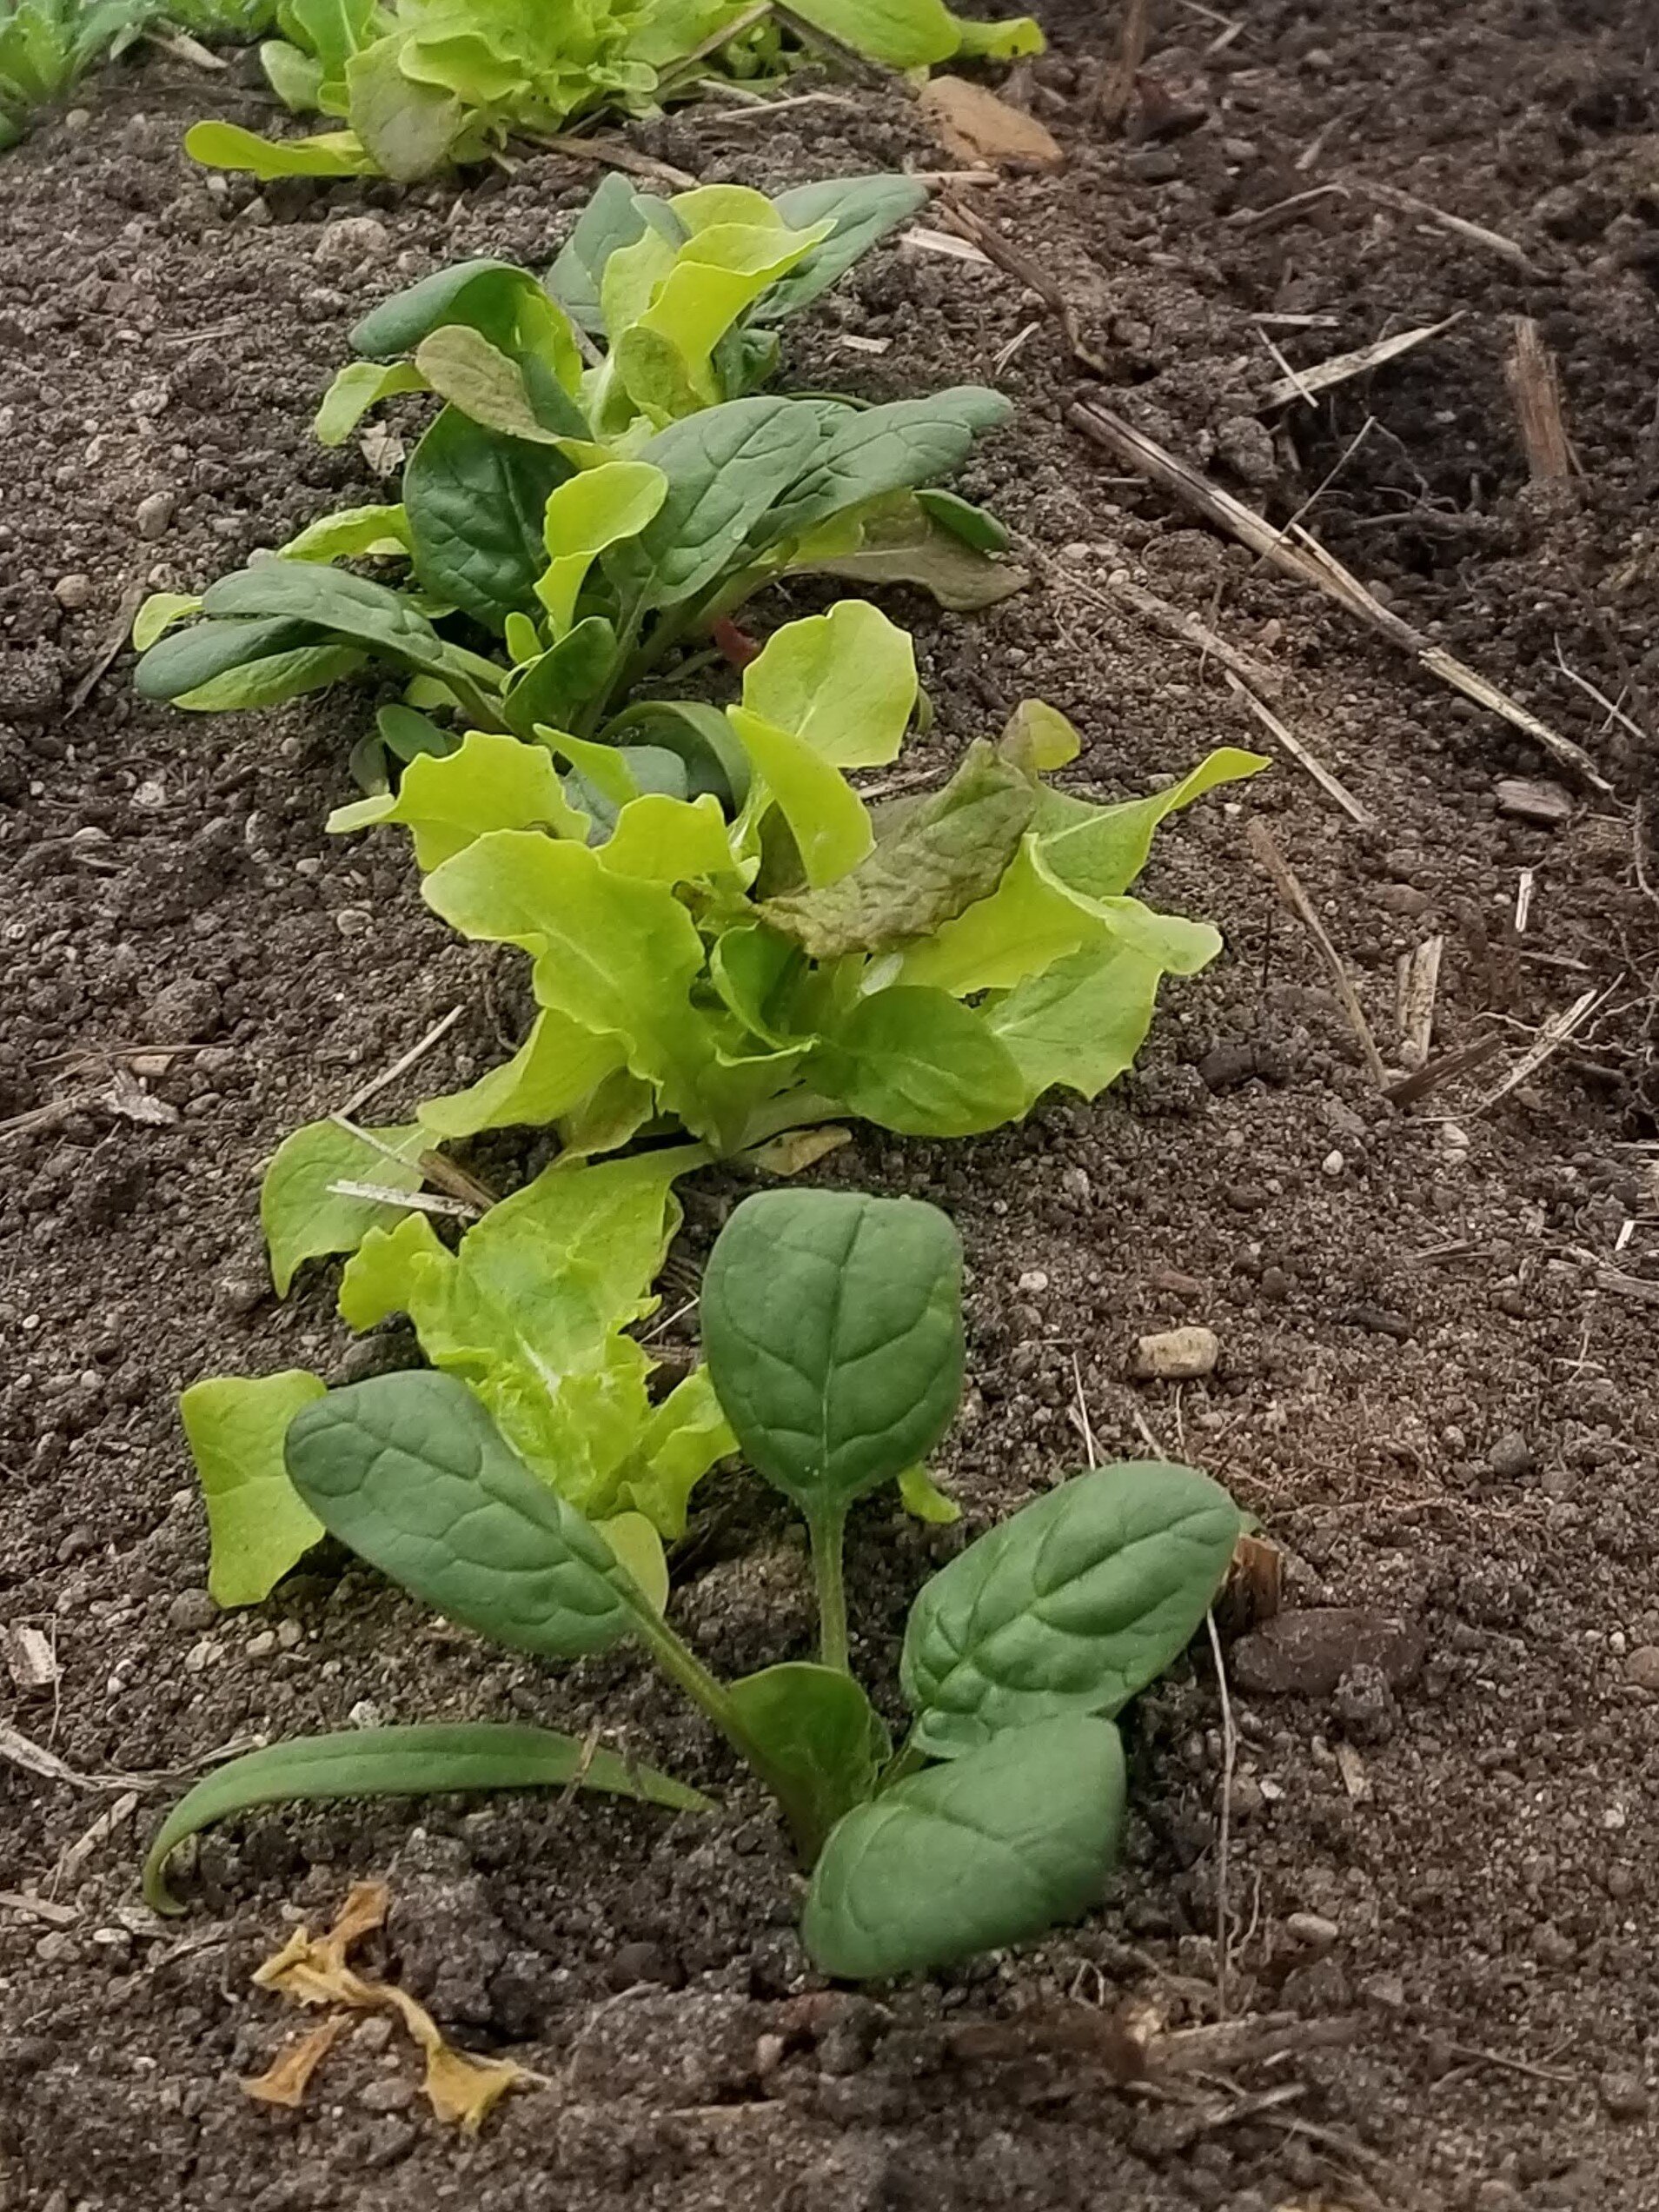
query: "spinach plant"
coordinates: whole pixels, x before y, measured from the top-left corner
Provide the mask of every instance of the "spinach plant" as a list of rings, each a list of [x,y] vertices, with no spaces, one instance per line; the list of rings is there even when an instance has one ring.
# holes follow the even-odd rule
[[[477,1398],[453,1375],[388,1375],[326,1394],[296,1415],[286,1441],[293,1487],[324,1527],[440,1611],[494,1641],[545,1658],[568,1659],[633,1640],[718,1729],[775,1797],[810,1880],[801,1931],[823,1971],[856,1980],[926,1969],[1030,1936],[1094,1904],[1115,1853],[1125,1798],[1124,1762],[1113,1717],[1184,1648],[1225,1573],[1241,1524],[1225,1492],[1194,1470],[1147,1461],[1076,1475],[972,1544],[923,1587],[909,1616],[899,1677],[909,1725],[900,1747],[848,1667],[841,1538],[853,1504],[901,1478],[941,1441],[956,1409],[963,1373],[959,1245],[948,1219],[922,1203],[823,1190],[755,1196],[739,1206],[716,1244],[703,1289],[703,1330],[713,1389],[751,1465],[806,1517],[820,1597],[820,1650],[730,1684],[715,1678],[578,1508],[537,1480]],[[209,1822],[261,1803],[399,1792],[585,1784],[692,1810],[697,1793],[616,1753],[541,1730],[486,1725],[379,1729],[271,1746],[222,1768],[184,1797],[156,1836],[146,1867],[146,1895],[171,1910],[163,1875],[172,1849]]]
[[[432,715],[529,738],[542,723],[614,742],[634,694],[773,579],[806,571],[923,583],[952,607],[985,606],[1025,581],[992,556],[1006,541],[992,517],[930,487],[961,465],[976,435],[1006,419],[1006,402],[978,387],[878,407],[753,393],[776,364],[778,324],[821,292],[918,204],[920,186],[880,176],[813,183],[773,201],[741,187],[709,187],[662,202],[611,181],[594,196],[544,285],[522,269],[486,260],[444,269],[381,305],[352,334],[360,359],[338,375],[317,418],[325,442],[342,440],[367,407],[394,393],[435,390],[445,402],[408,460],[400,502],[325,516],[282,551],[216,583],[202,599],[170,594],[146,603],[135,627],[140,692],[204,711],[268,705],[326,687],[374,663],[408,679],[407,707],[389,711],[356,765],[371,788],[387,781],[388,764],[455,741]],[[408,564],[402,589],[329,565],[359,556]]]
[[[160,11],[156,0],[0,0],[0,149],[17,143],[36,112],[65,100],[88,71],[129,44]]]
[[[696,90],[705,77],[774,76],[800,51],[800,33],[818,31],[868,57],[899,68],[926,67],[959,55],[1006,59],[1042,50],[1042,33],[1028,17],[987,24],[962,20],[937,0],[793,0],[786,10],[753,0],[277,0],[281,36],[261,47],[269,84],[290,111],[335,118],[346,128],[299,139],[270,139],[222,121],[196,124],[185,143],[196,159],[268,177],[298,174],[332,177],[378,173],[405,182],[488,157],[514,136],[544,139],[598,109],[640,114]]]

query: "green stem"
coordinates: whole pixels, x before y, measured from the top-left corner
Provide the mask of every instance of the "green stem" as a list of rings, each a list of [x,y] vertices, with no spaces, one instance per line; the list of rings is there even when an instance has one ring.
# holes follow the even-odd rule
[[[756,1107],[733,1152],[739,1154],[784,1132],[844,1116],[846,1109],[836,1101],[809,1090],[796,1088],[779,1094]]]
[[[926,1764],[926,1753],[916,1744],[912,1734],[899,1748],[883,1768],[877,1778],[875,1788],[878,1794],[919,1770]]]
[[[820,1656],[822,1665],[845,1672],[850,1671],[843,1560],[844,1537],[846,1514],[845,1506],[832,1505],[808,1513],[807,1518],[820,1614]]]
[[[811,1806],[800,1797],[790,1779],[779,1772],[747,1726],[723,1685],[647,1603],[636,1607],[637,1631],[666,1676],[708,1717],[778,1799],[802,1858],[809,1866],[821,1840],[821,1830]]]

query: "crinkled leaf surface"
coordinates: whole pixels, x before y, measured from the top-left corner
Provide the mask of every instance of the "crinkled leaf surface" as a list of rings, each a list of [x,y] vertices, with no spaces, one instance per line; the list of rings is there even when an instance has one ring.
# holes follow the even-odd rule
[[[840,1101],[846,1110],[902,1134],[958,1137],[982,1133],[1019,1117],[1027,1104],[1027,1081],[1013,1055],[982,1015],[938,988],[898,986],[863,997],[825,1042],[806,1071],[813,1087]]]
[[[998,1737],[976,1754],[911,1777],[847,1814],[833,1830],[815,1868],[800,1930],[806,1947],[823,1972],[850,1980],[884,1977],[947,1963],[1030,1937],[1082,1913],[1097,1902],[1118,1847],[1125,1801],[1124,1762],[1117,1730],[1107,1721],[1070,1716]]]
[[[485,833],[508,828],[544,828],[555,835],[584,839],[587,822],[569,802],[547,747],[505,734],[473,731],[456,750],[441,757],[424,754],[408,762],[396,794],[368,798],[337,809],[328,817],[328,828],[337,834],[386,823],[406,824],[411,830],[417,863],[423,871],[433,870]]]
[[[831,960],[853,953],[878,953],[935,932],[993,892],[1004,875],[1039,801],[1030,778],[1002,759],[988,742],[978,741],[946,786],[914,808],[848,874],[805,895],[764,901],[756,911],[766,926],[797,942],[815,960]]]
[[[706,1024],[691,1002],[690,986],[703,965],[703,948],[695,924],[668,886],[614,874],[589,847],[523,831],[501,831],[480,838],[426,879],[422,892],[435,911],[468,938],[517,944],[534,957],[537,999],[593,1032],[622,1037],[631,1070],[674,1099],[686,1099],[708,1063],[712,1047]]]
[[[1064,1712],[1115,1713],[1170,1664],[1199,1625],[1226,1571],[1240,1529],[1239,1512],[1224,1490],[1194,1469],[1158,1462],[1123,1463],[1078,1476],[986,1532],[926,1584],[910,1613],[900,1671],[905,1694],[917,1717],[915,1741],[935,1756],[952,1757]]]
[[[1008,401],[984,387],[956,387],[923,399],[897,402],[859,410],[836,409],[820,418],[825,425],[818,447],[750,535],[761,547],[799,535],[852,505],[951,475],[965,462],[977,435],[1005,423],[1012,411]]]
[[[341,1287],[341,1312],[355,1329],[372,1327],[396,1310],[408,1313],[428,1359],[468,1383],[516,1451],[541,1478],[587,1512],[603,1513],[627,1505],[652,1510],[645,1462],[662,1439],[645,1391],[653,1360],[627,1330],[656,1307],[650,1286],[680,1217],[673,1181],[704,1156],[694,1148],[680,1147],[582,1167],[558,1163],[481,1217],[452,1254],[418,1216],[391,1234],[369,1237],[348,1268]],[[641,1494],[621,1499],[620,1486],[639,1470]]]
[[[804,1510],[839,1509],[926,1456],[947,1429],[959,1400],[963,1368],[960,1243],[948,1218],[926,1203],[836,1191],[787,1190],[756,1194],[740,1205],[717,1240],[705,1275],[700,1307],[704,1348],[714,1388],[745,1454],[763,1475]]]

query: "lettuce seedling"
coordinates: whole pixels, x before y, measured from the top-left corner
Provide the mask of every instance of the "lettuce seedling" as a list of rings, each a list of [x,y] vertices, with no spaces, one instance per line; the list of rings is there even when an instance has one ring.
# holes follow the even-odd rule
[[[528,738],[539,724],[601,734],[645,681],[775,578],[806,571],[920,583],[952,608],[983,606],[1020,587],[1024,576],[993,556],[1006,539],[992,517],[931,487],[961,466],[976,435],[1007,419],[1006,402],[973,386],[881,407],[754,395],[776,362],[778,323],[816,296],[919,203],[923,187],[879,176],[813,183],[771,201],[742,187],[716,186],[657,201],[613,179],[595,194],[544,285],[522,269],[483,260],[444,269],[382,304],[352,334],[362,359],[340,372],[317,416],[325,443],[344,439],[367,408],[391,394],[433,390],[446,402],[410,455],[398,503],[347,510],[314,524],[282,551],[216,583],[202,600],[170,594],[146,602],[135,626],[140,692],[203,711],[264,705],[326,687],[375,662],[406,676],[409,709],[358,758],[368,788],[385,788],[391,761],[455,741],[431,714]],[[402,590],[328,565],[363,556],[408,564]]]
[[[427,1360],[463,1381],[531,1473],[583,1512],[648,1587],[667,1589],[660,1538],[682,1534],[689,1494],[703,1473],[735,1447],[704,1369],[697,1367],[654,1403],[647,1387],[657,1364],[632,1330],[657,1309],[651,1288],[680,1219],[674,1180],[708,1156],[695,1147],[665,1148],[592,1166],[555,1166],[492,1208],[448,1250],[422,1212],[397,1208],[396,1154],[427,1133],[397,1128],[364,1134],[326,1122],[289,1139],[267,1174],[267,1209],[279,1288],[306,1254],[347,1234],[358,1246],[339,1286],[339,1312],[354,1331],[369,1331],[396,1313],[408,1317]],[[222,1605],[259,1602],[323,1532],[284,1471],[283,1442],[294,1418],[325,1390],[318,1377],[296,1370],[258,1379],[223,1377],[196,1383],[182,1395],[181,1413],[206,1501],[212,1548],[208,1587]],[[355,1172],[373,1174],[376,1198],[339,1197],[334,1188]]]
[[[514,136],[543,139],[594,110],[645,113],[721,74],[748,78],[786,68],[800,50],[796,23],[744,0],[277,0],[281,35],[260,50],[271,89],[291,111],[334,117],[347,128],[300,139],[270,139],[224,122],[200,123],[187,135],[187,149],[206,164],[249,170],[259,176],[384,175],[405,182],[488,157]],[[936,0],[797,0],[789,16],[859,53],[896,68],[925,68],[958,56],[1009,59],[1042,50],[1043,35],[1029,17],[987,24],[962,19]]]
[[[584,1515],[536,1479],[476,1397],[452,1375],[404,1372],[329,1392],[297,1413],[287,1438],[293,1487],[322,1526],[445,1616],[507,1647],[558,1660],[636,1643],[717,1728],[775,1797],[810,1880],[801,1930],[822,1970],[848,1979],[884,1977],[951,1963],[1077,1916],[1098,1902],[1122,1828],[1125,1770],[1113,1717],[1178,1655],[1204,1617],[1232,1556],[1241,1518],[1224,1491],[1194,1470],[1149,1461],[1077,1474],[972,1544],[923,1587],[910,1614],[899,1672],[909,1732],[896,1753],[884,1721],[847,1667],[841,1538],[850,1506],[899,1478],[941,1441],[959,1403],[963,1369],[959,1245],[946,1217],[919,1201],[796,1190],[745,1200],[717,1240],[703,1288],[703,1330],[713,1388],[751,1465],[804,1514],[822,1601],[820,1651],[728,1684],[704,1666]],[[210,1820],[275,1800],[587,1784],[691,1810],[704,1802],[685,1785],[568,1736],[485,1725],[355,1731],[274,1746],[224,1766],[184,1797],[154,1838],[144,1873],[150,1903],[174,1910],[163,1881],[170,1851]]]
[[[1196,973],[1220,950],[1213,927],[1155,912],[1128,893],[1161,820],[1218,785],[1257,772],[1261,756],[1221,747],[1181,780],[1145,798],[1103,806],[1047,782],[1078,748],[1069,723],[1038,701],[1019,709],[998,741],[972,744],[949,780],[925,797],[868,803],[852,775],[895,761],[919,694],[910,639],[866,601],[846,601],[780,628],[743,674],[742,703],[727,710],[641,705],[627,720],[641,743],[598,746],[547,728],[532,741],[475,731],[450,755],[414,760],[398,791],[336,812],[336,831],[398,821],[410,829],[428,904],[469,940],[514,946],[529,956],[537,1014],[520,1051],[469,1089],[427,1102],[414,1126],[441,1142],[510,1125],[554,1123],[570,1153],[594,1154],[676,1124],[717,1154],[743,1153],[787,1131],[850,1114],[906,1135],[964,1137],[1020,1119],[1056,1085],[1092,1099],[1130,1066],[1147,1032],[1163,975]],[[309,1189],[267,1189],[266,1223],[275,1252],[349,1250],[359,1230]]]

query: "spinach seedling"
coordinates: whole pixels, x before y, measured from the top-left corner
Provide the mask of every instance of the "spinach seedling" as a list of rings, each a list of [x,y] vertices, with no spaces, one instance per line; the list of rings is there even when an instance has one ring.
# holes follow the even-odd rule
[[[657,200],[611,178],[593,197],[546,281],[500,261],[472,261],[440,271],[381,305],[353,333],[361,359],[341,371],[317,417],[325,443],[344,441],[368,407],[393,394],[434,392],[445,402],[409,455],[397,502],[325,515],[283,548],[194,596],[163,594],[145,603],[134,626],[140,693],[201,712],[262,707],[329,686],[372,666],[400,673],[408,690],[353,762],[368,790],[385,790],[398,763],[453,748],[466,728],[533,737],[544,726],[634,752],[705,754],[696,706],[639,699],[641,688],[706,654],[735,609],[771,581],[805,572],[924,585],[952,608],[984,607],[1021,586],[1024,575],[998,557],[1006,536],[991,516],[937,488],[1010,410],[999,395],[972,386],[880,406],[760,394],[778,360],[777,329],[919,205],[925,187],[878,175],[806,185],[772,201],[746,188],[720,185]],[[408,568],[402,585],[341,571],[335,563],[361,557]]]
[[[475,1398],[452,1375],[388,1375],[329,1393],[297,1414],[288,1436],[293,1486],[324,1527],[440,1611],[494,1641],[547,1658],[572,1658],[632,1640],[687,1694],[774,1794],[810,1880],[801,1932],[823,1971],[859,1980],[939,1965],[1032,1936],[1096,1903],[1117,1848],[1125,1793],[1115,1715],[1184,1648],[1225,1574],[1241,1523],[1226,1493],[1196,1471],[1146,1461],[1075,1475],[972,1544],[923,1587],[909,1617],[899,1671],[909,1730],[899,1748],[848,1668],[840,1541],[849,1505],[909,1471],[939,1442],[956,1408],[963,1371],[959,1245],[948,1219],[921,1202],[796,1190],[745,1200],[715,1245],[703,1294],[708,1368],[727,1418],[752,1462],[807,1518],[820,1598],[820,1654],[724,1684],[691,1651],[587,1520],[531,1473]],[[145,1893],[165,1910],[168,1854],[209,1820],[277,1799],[582,1783],[688,1809],[702,1802],[682,1784],[552,1732],[486,1726],[356,1732],[272,1747],[221,1769],[182,1801],[154,1839]]]

